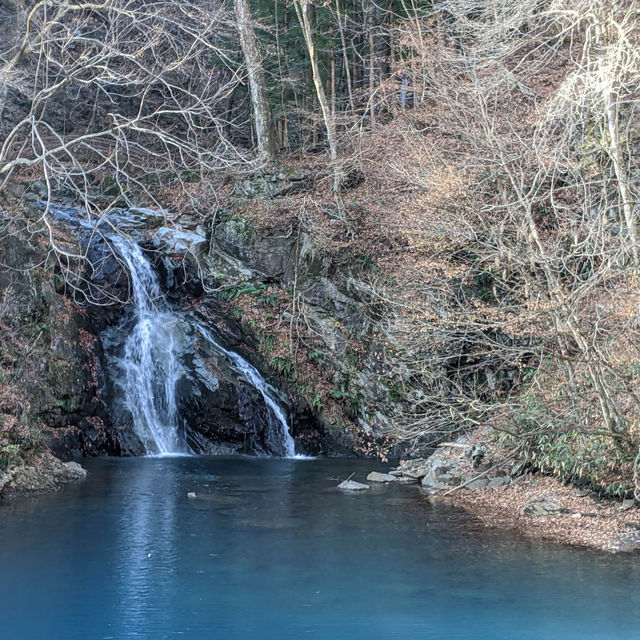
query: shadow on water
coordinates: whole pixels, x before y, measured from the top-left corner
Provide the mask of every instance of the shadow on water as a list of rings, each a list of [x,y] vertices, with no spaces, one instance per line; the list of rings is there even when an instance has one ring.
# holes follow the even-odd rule
[[[637,637],[640,598],[639,557],[613,556],[535,542],[488,529],[451,507],[430,504],[415,487],[378,486],[363,494],[343,494],[334,485],[354,471],[361,480],[373,464],[363,461],[179,457],[89,460],[90,479],[58,494],[0,505],[0,615],[3,639],[60,638],[192,638],[285,640],[303,637],[351,640],[385,638],[499,639],[584,638],[628,639]]]

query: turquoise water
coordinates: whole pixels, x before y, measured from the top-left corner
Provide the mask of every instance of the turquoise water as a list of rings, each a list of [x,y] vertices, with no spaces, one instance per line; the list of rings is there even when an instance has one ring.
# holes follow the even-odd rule
[[[342,494],[334,486],[355,471],[360,480],[373,465],[364,461],[183,458],[104,459],[88,461],[89,479],[59,493],[0,505],[0,637],[4,640],[42,639],[167,638],[267,640],[486,639],[635,639],[640,637],[640,556],[614,556],[529,541],[513,535],[490,531],[450,508],[431,506],[413,486],[378,487],[365,494]],[[189,490],[207,495],[205,499],[188,500]]]

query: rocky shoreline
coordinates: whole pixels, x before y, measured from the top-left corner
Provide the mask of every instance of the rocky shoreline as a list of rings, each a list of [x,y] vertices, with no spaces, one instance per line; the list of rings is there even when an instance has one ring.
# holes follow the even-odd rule
[[[28,462],[21,460],[7,468],[4,472],[0,473],[0,499],[10,498],[29,495],[35,495],[54,491],[66,484],[84,479],[88,472],[77,462],[63,462],[47,451],[35,457]]]
[[[519,482],[492,489],[485,488],[458,491],[447,496],[435,494],[432,500],[444,500],[469,512],[486,526],[514,530],[529,537],[610,552],[627,552],[640,550],[640,511],[633,501],[618,502],[599,498],[592,494],[561,483],[555,478],[536,475],[526,476]]]
[[[618,501],[601,498],[594,492],[563,484],[558,479],[531,472],[522,460],[514,459],[508,452],[490,453],[487,446],[480,444],[477,436],[459,438],[454,442],[444,443],[428,458],[403,461],[388,473],[372,472],[367,476],[367,483],[403,483],[412,485],[428,495],[431,502],[444,502],[466,510],[487,527],[514,530],[528,537],[615,553],[640,550],[640,510],[633,499]],[[365,491],[370,485],[349,479],[338,486],[345,491]]]

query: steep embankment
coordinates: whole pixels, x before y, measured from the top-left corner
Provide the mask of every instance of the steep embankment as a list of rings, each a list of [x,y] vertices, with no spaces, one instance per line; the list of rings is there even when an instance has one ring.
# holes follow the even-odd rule
[[[507,269],[490,265],[480,249],[492,239],[470,226],[469,208],[478,204],[468,177],[453,160],[430,167],[429,182],[408,182],[408,170],[419,172],[424,144],[441,144],[443,114],[434,111],[420,145],[398,154],[407,128],[421,126],[419,109],[363,136],[360,156],[344,174],[345,216],[337,217],[322,161],[309,156],[292,160],[290,166],[215,182],[215,198],[211,198],[209,180],[157,190],[168,209],[145,215],[130,229],[123,224],[123,210],[115,209],[121,229],[138,241],[158,272],[171,306],[217,328],[223,344],[241,352],[283,390],[300,452],[368,455],[424,449],[470,425],[485,422],[532,467],[571,475],[578,461],[587,472],[584,481],[601,490],[627,492],[630,461],[603,434],[582,438],[569,420],[557,433],[552,425],[540,431],[540,399],[563,387],[564,354],[557,360],[554,336],[541,331],[547,302],[536,308],[526,287],[504,290]],[[6,227],[5,264],[30,264],[24,255],[12,256],[19,236],[39,266],[6,283],[34,293],[39,302],[28,298],[9,314],[14,335],[46,317],[47,332],[34,331],[34,349],[25,338],[13,351],[36,356],[39,347],[53,347],[52,356],[42,353],[42,371],[56,371],[56,358],[63,359],[69,375],[54,375],[56,386],[47,391],[35,365],[29,368],[34,399],[29,402],[32,424],[43,425],[54,450],[63,454],[139,453],[125,406],[118,408],[118,394],[107,371],[122,345],[129,285],[127,273],[113,256],[76,263],[55,253],[47,264],[47,242],[42,236]],[[255,392],[242,387],[234,373],[192,332],[189,339],[197,355],[188,367],[207,371],[211,380],[186,376],[177,384],[193,448],[201,452],[266,451],[257,423],[264,422]],[[62,222],[53,226],[59,249],[72,249],[77,241]],[[22,384],[23,368],[9,359],[7,363],[11,385]],[[185,204],[192,198],[209,214],[196,217]],[[69,302],[74,296],[84,303],[88,293],[93,303],[80,311]],[[97,292],[111,295],[111,306],[95,305]],[[27,200],[41,197],[38,184],[28,187]],[[590,395],[589,415],[593,415],[597,397]],[[45,286],[31,282],[41,272]],[[519,399],[532,411],[522,414]],[[592,457],[596,444],[603,456]]]
[[[48,452],[50,446],[57,454],[62,452],[61,440],[76,442],[70,454],[90,454],[94,451],[114,452],[111,437],[102,427],[95,374],[95,341],[86,330],[83,315],[64,294],[64,284],[49,262],[39,234],[32,234],[26,225],[3,219],[0,241],[0,329],[2,336],[0,343],[0,494],[47,490],[83,475],[78,466],[66,466]]]

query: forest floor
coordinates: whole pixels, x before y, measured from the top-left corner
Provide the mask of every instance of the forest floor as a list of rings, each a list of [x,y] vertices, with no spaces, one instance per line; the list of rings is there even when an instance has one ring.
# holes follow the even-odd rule
[[[566,544],[613,552],[637,550],[640,546],[640,510],[637,506],[610,499],[601,499],[596,495],[561,482],[553,477],[527,474],[514,483],[495,488],[462,489],[446,496],[436,494],[432,499],[445,501],[468,511],[486,526],[516,531],[528,537]],[[523,513],[523,508],[529,501],[542,496],[549,499],[567,511],[557,515],[530,516]]]

